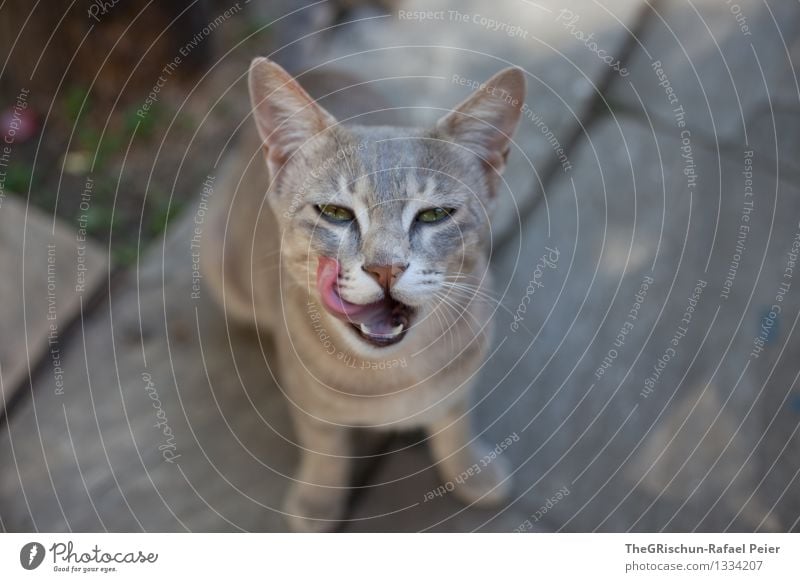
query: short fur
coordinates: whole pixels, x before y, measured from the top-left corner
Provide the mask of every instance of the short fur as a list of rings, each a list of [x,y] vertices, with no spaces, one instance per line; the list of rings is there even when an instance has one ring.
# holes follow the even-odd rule
[[[492,306],[487,300],[490,287],[488,265],[490,218],[499,182],[524,97],[524,76],[518,68],[503,70],[430,129],[341,124],[304,91],[288,73],[268,59],[254,59],[250,72],[250,91],[259,145],[266,163],[241,158],[228,171],[240,179],[230,191],[214,197],[213,232],[202,255],[207,281],[229,315],[266,329],[275,336],[281,380],[303,450],[299,471],[284,504],[288,521],[294,531],[332,530],[342,518],[351,468],[351,427],[392,428],[425,427],[442,480],[453,481],[489,451],[471,432],[468,420],[469,394],[488,352]],[[339,260],[338,294],[355,305],[379,301],[386,293],[416,311],[403,340],[381,348],[364,341],[351,325],[331,315],[321,304],[316,275],[320,256]],[[501,458],[456,487],[454,493],[470,504],[493,505],[507,498],[511,483]],[[402,264],[406,267],[390,288],[383,287],[363,266]],[[352,209],[356,219],[345,225],[323,220],[316,205],[331,204]],[[449,218],[433,225],[417,221],[419,211],[435,207],[456,209]]]

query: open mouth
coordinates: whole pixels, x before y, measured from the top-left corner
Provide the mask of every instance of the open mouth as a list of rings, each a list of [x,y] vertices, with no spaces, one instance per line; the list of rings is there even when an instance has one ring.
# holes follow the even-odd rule
[[[339,295],[338,288],[339,265],[337,260],[329,257],[320,257],[317,274],[317,283],[323,305],[329,313],[349,324],[360,337],[368,343],[376,347],[383,347],[395,344],[402,340],[410,326],[413,313],[413,308],[394,299],[387,291],[382,300],[368,304],[356,304],[348,302]]]

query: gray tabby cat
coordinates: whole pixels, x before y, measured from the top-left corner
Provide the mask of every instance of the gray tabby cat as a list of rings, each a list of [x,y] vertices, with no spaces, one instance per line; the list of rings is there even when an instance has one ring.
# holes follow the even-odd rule
[[[229,315],[255,324],[275,337],[282,389],[287,396],[302,453],[299,469],[283,507],[292,530],[319,531],[334,529],[343,515],[352,464],[352,428],[425,428],[441,479],[450,483],[489,453],[489,448],[474,437],[469,425],[469,393],[485,360],[490,339],[488,252],[490,221],[512,135],[519,120],[526,85],[522,72],[514,67],[501,71],[431,128],[342,125],[277,64],[260,57],[251,64],[249,84],[259,143],[246,145],[267,161],[239,159],[228,172],[237,178],[228,190],[214,199],[212,244],[202,252],[206,281]],[[510,493],[509,471],[500,457],[466,479],[460,479],[453,493],[466,503],[487,507],[502,502]]]

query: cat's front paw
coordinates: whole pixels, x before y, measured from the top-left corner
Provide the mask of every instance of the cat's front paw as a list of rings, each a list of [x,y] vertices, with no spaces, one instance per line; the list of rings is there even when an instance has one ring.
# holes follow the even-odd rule
[[[511,468],[507,460],[498,455],[492,454],[491,448],[482,442],[474,440],[471,444],[445,459],[439,461],[437,468],[446,490],[451,492],[463,503],[480,507],[495,507],[509,500],[512,491]]]
[[[292,486],[287,495],[284,505],[285,516],[291,530],[297,532],[317,533],[334,531],[340,526],[344,511],[346,496],[346,491],[337,489],[326,489],[301,483],[297,483]]]

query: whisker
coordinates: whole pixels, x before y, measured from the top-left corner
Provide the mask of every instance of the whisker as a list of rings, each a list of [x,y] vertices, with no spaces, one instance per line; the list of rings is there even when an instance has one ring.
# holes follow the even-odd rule
[[[489,287],[484,284],[477,285],[460,281],[452,281],[446,280],[441,283],[449,286],[457,286],[462,288],[469,289],[479,290],[486,294],[493,294]]]
[[[463,319],[470,331],[474,336],[474,331],[471,325],[465,316],[469,316],[479,328],[483,327],[474,315],[465,309],[461,308],[461,306],[452,302],[450,298],[449,298],[439,293],[435,296],[440,300],[441,304],[450,309],[456,316],[454,323],[456,323],[459,319]]]
[[[506,313],[513,316],[514,314],[513,310],[506,305],[499,299],[497,299],[488,295],[481,295],[481,300],[487,303],[491,303],[497,305],[498,308],[503,310]],[[453,296],[458,296],[458,290],[455,290],[452,292]]]
[[[470,302],[475,301],[496,304],[502,307],[502,300],[495,297],[480,289],[472,288],[466,288],[451,284],[446,283],[441,286],[448,289],[448,293],[455,297],[466,299]]]

